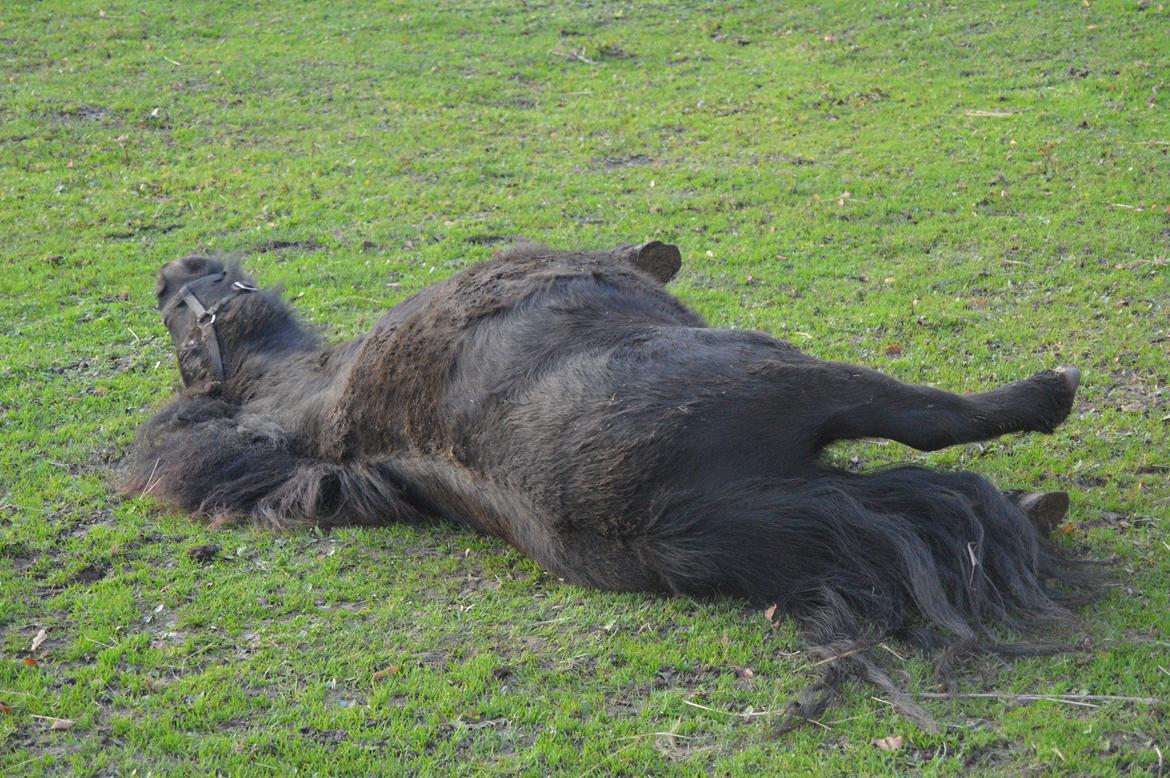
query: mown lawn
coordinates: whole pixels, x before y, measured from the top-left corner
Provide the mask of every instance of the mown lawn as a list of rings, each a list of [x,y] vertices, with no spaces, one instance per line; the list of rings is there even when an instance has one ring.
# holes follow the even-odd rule
[[[997,774],[1162,775],[1170,747],[1170,13],[1162,2],[733,4],[600,2],[369,3],[343,9],[315,3],[10,2],[0,9],[0,763],[3,775],[394,773],[431,774]],[[443,526],[273,536],[245,528],[211,532],[144,499],[117,496],[113,476],[135,430],[178,382],[168,339],[151,305],[155,271],[167,260],[199,249],[238,257],[265,282],[283,284],[308,319],[339,339],[368,329],[386,307],[521,235],[563,247],[606,247],[656,238],[679,244],[686,263],[673,291],[719,326],[765,329],[819,356],[874,365],[901,379],[972,392],[1066,362],[1085,371],[1078,408],[1056,436],[1017,437],[923,456],[894,444],[854,444],[831,454],[854,468],[907,460],[979,471],[1006,487],[1068,489],[1075,503],[1059,542],[1117,562],[1118,584],[1086,614],[1078,653],[1013,662],[973,661],[958,678],[961,692],[1015,695],[923,701],[944,727],[933,736],[901,719],[867,687],[855,685],[819,725],[776,738],[774,714],[815,677],[791,630],[740,604],[589,592],[561,583],[500,543]],[[940,691],[926,660],[888,658],[918,692]],[[889,752],[870,741],[901,736]]]

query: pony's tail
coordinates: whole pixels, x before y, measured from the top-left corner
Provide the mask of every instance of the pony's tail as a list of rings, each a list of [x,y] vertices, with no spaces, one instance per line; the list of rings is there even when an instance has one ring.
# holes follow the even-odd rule
[[[660,504],[652,533],[639,544],[643,564],[658,573],[665,587],[678,592],[736,594],[760,603],[773,603],[796,619],[822,677],[788,712],[785,725],[814,718],[830,704],[842,680],[856,676],[879,685],[903,713],[929,727],[933,722],[887,675],[875,649],[892,637],[933,653],[941,669],[962,652],[1049,653],[1069,647],[1037,640],[1046,627],[1072,621],[1069,606],[1092,599],[1101,575],[1086,563],[1076,561],[1041,537],[1021,510],[985,479],[970,473],[939,473],[910,466],[860,475],[829,471],[804,480],[736,482],[712,498],[674,494]]]
[[[419,521],[424,518],[406,500],[390,461],[326,462],[295,454],[282,429],[269,418],[239,414],[239,406],[208,394],[181,396],[148,422],[139,432],[120,485],[124,494],[153,497],[216,525],[247,520],[274,530],[307,525],[328,526]]]

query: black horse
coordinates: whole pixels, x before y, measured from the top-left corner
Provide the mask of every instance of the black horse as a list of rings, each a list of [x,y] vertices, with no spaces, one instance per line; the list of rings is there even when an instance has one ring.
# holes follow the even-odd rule
[[[324,345],[273,291],[258,291],[239,268],[192,256],[164,266],[157,285],[158,304],[176,346],[186,390],[139,431],[126,490],[149,493],[215,523],[248,518],[274,528],[450,519],[502,538],[565,580],[602,589],[736,596],[772,605],[794,617],[828,673],[791,712],[794,720],[823,710],[841,678],[860,675],[883,686],[909,715],[930,721],[883,673],[869,648],[892,636],[947,658],[970,649],[1009,652],[1044,649],[1035,642],[1005,642],[1003,628],[1028,636],[1044,623],[1068,619],[1068,603],[1092,588],[1091,575],[1048,542],[1028,518],[1050,523],[1064,514],[1065,495],[1004,494],[978,475],[903,466],[860,475],[827,466],[818,455],[833,440],[884,437],[926,451],[1014,432],[1051,432],[1069,413],[1080,376],[1075,368],[1059,368],[987,392],[962,396],[900,383],[868,368],[819,360],[760,332],[713,329],[662,288],[680,265],[675,247],[655,243],[607,252],[564,252],[521,246],[451,277],[392,308],[366,336],[341,345]]]

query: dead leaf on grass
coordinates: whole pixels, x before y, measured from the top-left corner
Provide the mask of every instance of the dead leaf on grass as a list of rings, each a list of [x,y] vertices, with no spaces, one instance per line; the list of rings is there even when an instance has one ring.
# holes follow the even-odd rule
[[[778,606],[777,604],[774,604],[764,610],[763,615],[770,625],[775,626],[774,616],[775,616]]]
[[[374,672],[371,679],[374,681],[379,681],[391,675],[396,675],[400,673],[400,668],[397,664],[393,664],[382,670]]]
[[[5,704],[0,703],[0,713],[8,713],[13,712],[14,708]]]
[[[903,347],[899,344],[896,343],[888,345],[885,349],[885,353],[890,356],[900,356],[903,352]]]
[[[74,725],[74,721],[70,719],[60,718],[49,716],[43,716],[34,714],[32,718],[43,720],[50,722],[49,731],[62,731],[70,729]]]
[[[30,648],[30,652],[34,652],[47,640],[47,632],[43,627],[35,635],[31,642]]]
[[[895,752],[902,748],[904,744],[904,738],[901,736],[890,736],[882,738],[871,740],[872,745],[876,746],[884,751],[891,752]]]
[[[23,661],[26,666],[36,666],[39,664],[37,660],[31,657],[26,657]]]

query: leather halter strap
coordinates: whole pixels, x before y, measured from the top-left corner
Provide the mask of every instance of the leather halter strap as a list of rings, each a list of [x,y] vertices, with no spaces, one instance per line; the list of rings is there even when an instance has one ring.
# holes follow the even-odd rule
[[[171,309],[180,305],[186,305],[194,314],[207,350],[216,381],[222,384],[226,381],[227,376],[214,326],[217,314],[232,300],[240,295],[257,291],[256,287],[240,281],[233,282],[231,289],[227,294],[209,307],[203,305],[195,293],[195,288],[205,283],[222,280],[226,275],[223,271],[194,280],[183,286],[163,311],[164,318]]]

